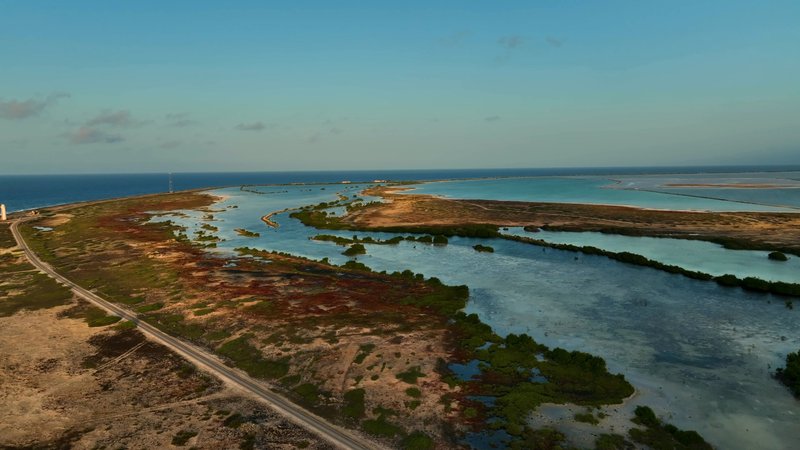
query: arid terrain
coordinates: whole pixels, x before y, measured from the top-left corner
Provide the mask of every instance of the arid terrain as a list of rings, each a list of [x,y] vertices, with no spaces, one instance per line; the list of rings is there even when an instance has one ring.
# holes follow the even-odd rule
[[[657,419],[631,422],[630,410],[604,407],[620,404],[636,392],[623,376],[609,373],[603,359],[577,351],[547,348],[525,335],[498,336],[476,316],[462,313],[468,297],[467,286],[448,286],[413,272],[377,273],[353,260],[342,266],[240,247],[237,257],[206,251],[217,244],[214,197],[205,193],[189,192],[52,208],[20,225],[27,246],[68,280],[124,308],[164,332],[206,349],[275,391],[333,423],[358,431],[381,446],[409,449],[454,448],[465,446],[464,435],[502,429],[511,448],[562,448],[566,436],[550,427],[531,429],[526,418],[542,403],[567,403],[588,409],[582,415],[599,444],[631,445],[625,436],[592,426],[612,414],[614,423],[628,422],[627,432],[636,443],[673,442],[680,436],[705,449],[708,445],[695,433],[677,434]],[[18,251],[4,250],[4,270],[12,276],[3,285],[1,305],[8,312],[2,332],[4,373],[17,381],[4,384],[8,418],[14,432],[5,433],[3,445],[84,446],[124,445],[133,448],[151,448],[168,444],[211,448],[230,447],[305,448],[325,445],[256,402],[242,398],[165,348],[145,340],[133,325],[73,299],[70,293],[26,264]],[[188,208],[200,211],[204,217],[201,229],[192,236],[171,221],[151,222],[153,214],[179,215]],[[481,360],[480,374],[464,380],[451,371],[449,364]],[[33,434],[22,425],[47,420],[53,416],[64,425],[49,428],[49,435]],[[419,240],[436,246],[443,236],[428,236]],[[494,397],[498,406],[476,400],[475,396]],[[21,348],[16,342],[32,342],[36,351]],[[66,389],[48,387],[53,378]],[[396,207],[416,205],[412,202],[397,201]],[[34,400],[13,401],[24,394]],[[7,235],[4,246],[14,246]],[[304,212],[319,212],[310,205]]]
[[[128,322],[122,322],[77,299],[67,290],[36,271],[15,247],[6,223],[0,226],[0,383],[0,448],[163,448],[185,446],[195,448],[329,448],[315,436],[288,422],[281,416],[204,374],[163,346],[149,341]],[[65,223],[65,216],[47,220],[50,227]]]

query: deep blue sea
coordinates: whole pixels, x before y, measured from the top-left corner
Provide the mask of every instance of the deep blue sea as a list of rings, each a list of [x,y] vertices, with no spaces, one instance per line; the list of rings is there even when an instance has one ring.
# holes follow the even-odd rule
[[[371,181],[375,179],[400,180],[429,180],[494,177],[547,176],[560,176],[581,175],[585,176],[616,175],[723,173],[768,172],[798,170],[800,166],[718,166],[712,167],[560,168],[428,170],[391,170],[258,172],[210,173],[173,173],[173,184],[175,190],[230,186],[246,184],[272,184],[353,181]],[[42,175],[0,175],[0,203],[6,204],[9,212],[75,202],[104,199],[168,191],[168,174],[142,174]]]

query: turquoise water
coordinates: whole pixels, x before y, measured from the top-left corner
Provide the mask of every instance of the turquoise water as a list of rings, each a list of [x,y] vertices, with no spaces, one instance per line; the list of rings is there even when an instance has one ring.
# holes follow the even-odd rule
[[[534,177],[532,178],[507,178],[476,180],[465,180],[434,182],[415,185],[406,193],[417,194],[427,194],[460,199],[479,199],[538,202],[554,202],[620,205],[659,209],[714,211],[775,211],[798,212],[798,210],[766,204],[758,204],[694,197],[683,195],[673,195],[677,192],[655,192],[633,189],[623,189],[624,186],[608,178],[592,177]],[[800,190],[794,188],[793,193],[800,194]],[[656,189],[648,185],[647,189]]]
[[[643,189],[652,190],[674,195],[687,195],[761,204],[796,208],[800,208],[800,172],[773,172],[771,173],[757,173],[674,175],[648,175],[632,177],[624,176],[615,179],[619,182],[618,187]],[[676,184],[693,184],[691,183],[736,184],[747,184],[780,185],[780,189],[770,188],[748,189],[724,187],[681,187],[669,186]]]
[[[633,404],[646,404],[678,426],[697,430],[718,448],[747,449],[755,448],[790,449],[800,440],[800,405],[769,373],[782,362],[787,352],[800,349],[800,310],[788,310],[780,299],[613,261],[605,258],[543,248],[511,241],[452,238],[446,247],[407,242],[391,247],[365,244],[368,254],[357,259],[376,270],[411,270],[453,284],[468,284],[471,294],[466,311],[476,313],[499,333],[525,332],[546,345],[589,352],[605,358],[611,370],[623,372],[638,390]],[[287,193],[258,195],[231,189],[213,191],[228,197],[214,206],[214,225],[220,228],[218,235],[225,240],[213,251],[229,255],[235,247],[245,246],[282,251],[317,259],[327,257],[336,264],[348,260],[340,254],[343,248],[327,242],[310,241],[309,237],[322,233],[350,236],[351,232],[318,231],[304,226],[284,213],[272,217],[281,225],[277,230],[266,227],[259,219],[264,213],[289,207],[334,200],[339,186],[323,190],[290,186]],[[202,213],[188,211],[185,218],[167,217],[196,230],[204,222]],[[244,228],[262,233],[260,238],[247,238],[236,235],[235,228]],[[478,253],[471,248],[478,242],[495,248],[495,253]],[[386,233],[356,233],[360,236],[391,237]]]
[[[633,252],[662,263],[679,266],[690,270],[704,272],[715,276],[729,274],[742,278],[747,277],[755,277],[771,281],[780,281],[792,283],[800,283],[800,257],[789,255],[789,260],[785,262],[773,261],[768,258],[769,252],[761,251],[729,250],[720,245],[708,242],[665,238],[636,237],[590,232],[554,232],[550,231],[528,232],[516,226],[503,233],[543,240],[547,242],[596,247],[605,250],[615,252]]]

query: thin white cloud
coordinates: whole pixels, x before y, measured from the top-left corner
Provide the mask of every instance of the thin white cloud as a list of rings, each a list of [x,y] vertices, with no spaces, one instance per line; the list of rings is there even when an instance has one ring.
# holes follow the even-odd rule
[[[129,111],[125,110],[113,111],[107,110],[86,122],[86,126],[90,127],[94,126],[103,125],[118,127],[125,127],[139,125],[141,125],[145,122],[134,120]]]
[[[125,140],[120,135],[107,133],[97,129],[89,127],[81,127],[69,136],[70,140],[73,144],[111,143],[117,143]]]
[[[42,99],[37,99],[33,98],[21,101],[16,99],[12,99],[7,101],[0,100],[0,118],[11,120],[16,120],[23,119],[39,115],[44,110],[48,107],[56,104],[59,99],[70,97],[70,94],[62,92],[55,92]]]

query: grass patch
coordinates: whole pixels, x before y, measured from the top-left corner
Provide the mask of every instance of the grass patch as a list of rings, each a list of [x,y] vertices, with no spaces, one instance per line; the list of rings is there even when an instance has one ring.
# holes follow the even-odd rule
[[[129,297],[125,298],[117,299],[116,302],[119,303],[127,305],[135,305],[143,302],[145,298],[139,297]]]
[[[257,315],[263,316],[272,314],[274,311],[274,306],[271,301],[263,300],[252,305],[248,306],[244,309],[245,312]]]
[[[2,224],[0,227],[0,248],[11,248],[16,246],[17,244],[10,229],[10,225]]]
[[[14,314],[21,310],[32,310],[45,309],[68,304],[72,297],[72,292],[49,277],[43,274],[37,273],[33,273],[20,276],[22,284],[14,287],[23,290],[22,294],[11,296],[6,295],[5,298],[0,299],[0,317],[6,317]],[[6,276],[4,273],[2,277],[5,282]],[[4,286],[5,290],[9,286]]]
[[[218,348],[218,353],[228,358],[233,361],[235,365],[243,370],[251,376],[264,379],[276,379],[284,376],[288,373],[289,365],[289,357],[278,360],[264,359],[262,352],[248,342],[252,336],[248,334],[227,342]]]
[[[365,390],[362,388],[349,391],[344,394],[344,406],[342,410],[343,414],[347,417],[357,419],[364,417],[365,413],[365,405],[364,401],[365,395]]]
[[[84,318],[89,327],[100,327],[110,325],[118,322],[122,319],[117,316],[109,315],[103,309],[90,305],[86,305],[79,314],[79,316]]]
[[[317,402],[319,394],[319,390],[316,384],[308,383],[304,383],[294,388],[293,391],[297,394],[304,400],[309,403],[313,404]]]
[[[377,419],[366,420],[362,422],[362,429],[366,432],[375,436],[388,437],[393,437],[403,432],[402,428],[387,421],[384,415],[380,415]]]
[[[169,334],[191,340],[196,340],[201,338],[205,334],[205,329],[198,324],[186,323],[184,316],[178,312],[177,314],[153,314],[145,317],[146,320],[156,327]]]
[[[404,438],[401,443],[401,448],[404,450],[432,450],[434,447],[434,440],[424,433],[416,430]]]
[[[231,333],[226,330],[216,330],[210,331],[205,333],[204,338],[210,341],[219,341],[230,337]]]
[[[123,331],[133,329],[137,327],[137,324],[133,322],[126,320],[121,322],[114,326],[114,329],[118,331]]]
[[[599,419],[592,414],[593,413],[576,413],[573,419],[579,422],[588,423],[594,425],[599,424]]]
[[[193,311],[194,316],[203,316],[211,313],[215,311],[216,309],[212,307],[208,307],[210,308],[203,308],[197,309]]]
[[[146,305],[140,307],[135,310],[138,313],[145,313],[159,310],[163,308],[164,304],[160,302],[157,302],[152,304]]]

